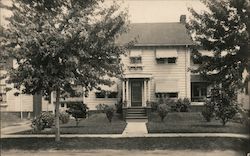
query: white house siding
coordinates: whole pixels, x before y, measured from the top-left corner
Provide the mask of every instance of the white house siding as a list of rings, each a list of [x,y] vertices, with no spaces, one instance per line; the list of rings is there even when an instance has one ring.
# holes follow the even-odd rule
[[[94,110],[95,110],[97,105],[100,104],[114,105],[115,104],[119,101],[121,97],[121,93],[122,87],[121,80],[117,79],[118,78],[113,78],[113,79],[116,83],[117,84],[118,98],[96,98],[95,94],[96,90],[94,90],[90,92],[89,91],[88,97],[85,97],[84,99],[84,103],[86,103],[89,108],[89,109]]]
[[[14,93],[18,90],[12,89],[11,91],[7,92],[6,105],[7,103],[6,110],[6,111],[11,112],[21,112],[19,111],[29,112],[33,111],[33,96],[29,95],[21,94],[19,96],[15,96]]]
[[[188,72],[188,68],[190,67],[190,53],[188,49],[189,48],[181,47],[173,47],[177,49],[178,57],[176,63],[177,64],[157,64],[155,55],[157,47],[141,47],[142,52],[141,56],[142,60],[143,71],[130,71],[127,66],[130,65],[129,53],[125,56],[122,57],[122,61],[124,65],[125,70],[125,74],[141,73],[142,74],[152,74],[152,78],[150,84],[150,97],[151,101],[155,101],[155,82],[158,80],[177,80],[178,82],[179,95],[177,95],[181,98],[185,98],[184,97],[190,98],[191,94],[190,93],[190,72]],[[169,47],[158,47],[161,49],[167,48]],[[134,49],[131,49],[132,53]],[[134,50],[138,52],[138,49]],[[130,84],[129,86],[129,92],[130,90]],[[144,94],[142,94],[143,96],[143,100],[144,98]],[[129,102],[130,100],[130,95],[129,97]]]

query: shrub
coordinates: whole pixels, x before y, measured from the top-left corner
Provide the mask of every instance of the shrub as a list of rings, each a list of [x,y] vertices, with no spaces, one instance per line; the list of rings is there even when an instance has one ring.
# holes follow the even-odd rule
[[[162,122],[166,116],[168,112],[168,108],[167,105],[163,104],[160,104],[158,107],[157,111],[159,116],[160,116],[161,120]]]
[[[190,104],[190,100],[188,98],[184,98],[184,99],[179,98],[176,103],[176,111],[179,112],[188,112],[189,110]]]
[[[32,126],[34,131],[40,131],[45,129],[46,128],[51,128],[53,126],[54,120],[54,115],[52,113],[48,112],[42,112],[41,114],[36,117],[38,118],[35,118],[32,122]]]
[[[225,125],[226,125],[227,122],[234,117],[237,112],[237,105],[234,100],[230,99],[231,98],[222,97],[219,103],[218,102],[218,106],[216,110],[216,116],[220,119],[221,119],[222,124]]]
[[[114,115],[114,108],[111,106],[106,105],[105,109],[105,113],[107,118],[110,123],[111,123],[112,119]]]
[[[105,113],[106,106],[107,107],[109,106],[105,104],[98,104],[97,106],[96,104],[96,109],[102,112],[103,113]]]
[[[152,112],[153,112],[157,111],[158,107],[158,103],[151,101],[147,101],[147,105],[150,106],[151,106],[151,108]]]
[[[76,125],[77,127],[80,121],[79,119],[81,119],[79,118],[83,119],[87,117],[88,109],[89,109],[86,104],[85,104],[82,102],[73,102],[69,104],[68,103],[69,108],[70,109],[66,110],[66,112],[74,117],[76,121]]]
[[[164,104],[166,104],[170,109],[171,107],[171,111],[176,111],[176,103],[174,99],[169,98],[165,98],[164,100]]]
[[[122,107],[123,109],[123,104],[124,103],[120,102],[115,104],[116,108],[116,113],[121,114],[122,114],[123,110]]]
[[[206,101],[204,105],[204,110],[202,112],[203,117],[204,117],[207,122],[210,122],[213,117],[214,117],[214,103],[213,103],[210,101]]]
[[[229,120],[233,118],[238,111],[238,108],[237,99],[235,95],[235,91],[234,88],[224,88],[216,86],[215,87],[211,93],[211,101],[214,102],[215,106],[215,114],[217,119],[218,117],[221,121],[223,125],[227,125],[226,124]]]
[[[69,122],[70,115],[68,113],[64,112],[60,112],[59,116],[59,120],[63,123],[61,124],[65,124]]]

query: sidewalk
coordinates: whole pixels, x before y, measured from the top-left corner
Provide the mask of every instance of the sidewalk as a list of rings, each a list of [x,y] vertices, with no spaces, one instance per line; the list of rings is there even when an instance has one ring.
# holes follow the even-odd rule
[[[204,137],[202,138],[211,137],[220,137],[233,138],[250,139],[250,136],[245,134],[226,133],[151,133],[149,134],[135,134],[131,135],[113,134],[61,134],[61,138],[132,138],[149,137],[147,138],[154,137],[175,138],[182,137]],[[22,135],[18,135],[4,134],[6,135],[1,135],[1,138],[53,138],[56,136],[53,134],[38,134]]]
[[[28,130],[32,129],[31,126],[31,121],[27,120],[28,121],[24,121],[19,123],[15,125],[7,126],[8,127],[1,128],[1,135],[4,135],[11,134],[19,132]]]

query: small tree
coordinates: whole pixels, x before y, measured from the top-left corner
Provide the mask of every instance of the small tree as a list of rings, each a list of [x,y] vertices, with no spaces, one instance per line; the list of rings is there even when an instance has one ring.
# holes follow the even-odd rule
[[[203,117],[204,117],[207,122],[210,122],[213,117],[214,117],[215,113],[215,103],[210,100],[207,100],[204,105],[204,110],[202,112]]]
[[[168,109],[167,105],[165,104],[160,104],[157,109],[158,115],[160,116],[162,123],[164,119],[167,115],[169,110]]]
[[[187,98],[182,98],[184,99],[180,98],[179,98],[176,103],[176,108],[177,112],[188,112],[189,110],[190,104],[191,104],[189,99]]]
[[[105,107],[105,113],[107,118],[110,123],[112,122],[112,119],[114,115],[114,108],[112,106],[109,106]]]
[[[221,121],[224,127],[226,124],[226,123],[236,115],[238,109],[236,99],[233,98],[228,96],[225,92],[222,92],[220,99],[218,99],[215,111],[216,115],[220,120],[221,118]]]
[[[87,112],[89,108],[88,109],[87,105],[81,102],[73,102],[75,103],[71,103],[69,106],[69,108],[70,109],[66,110],[66,112],[74,117],[76,122],[76,126],[78,126],[81,118],[82,119],[83,119],[87,117]]]

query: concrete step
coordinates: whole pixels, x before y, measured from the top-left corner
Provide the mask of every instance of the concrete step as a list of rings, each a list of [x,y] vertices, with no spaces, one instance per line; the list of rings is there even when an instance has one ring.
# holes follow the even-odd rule
[[[147,123],[148,121],[147,117],[146,119],[137,119],[131,118],[133,119],[128,118],[130,119],[126,119],[126,122],[143,122]]]
[[[139,117],[147,117],[146,114],[127,114],[127,117],[136,117],[134,118]]]
[[[135,112],[131,111],[128,111],[127,114],[146,114],[146,112],[142,112],[134,111]]]
[[[147,119],[147,116],[127,116],[126,119]]]

